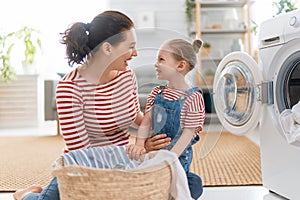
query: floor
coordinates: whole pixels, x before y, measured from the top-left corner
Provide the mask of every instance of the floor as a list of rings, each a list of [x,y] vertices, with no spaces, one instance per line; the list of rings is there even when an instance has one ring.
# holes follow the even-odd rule
[[[204,187],[204,191],[202,195],[199,200],[220,200],[218,199],[227,200],[285,200],[285,198],[280,197],[280,196],[270,192],[265,188],[261,186],[243,186],[241,187]],[[6,129],[0,128],[0,136],[12,136],[39,135],[43,135],[47,132],[47,135],[53,135],[57,134],[56,121],[51,121],[44,123],[40,126],[35,128],[30,127],[26,128],[16,128],[12,129],[12,128]],[[0,192],[0,200],[13,200],[12,193]],[[220,126],[211,126],[207,129],[212,130],[220,130]]]
[[[244,186],[242,187],[204,187],[204,191],[202,196],[201,196],[199,200],[251,200],[284,200],[286,199],[276,195],[268,192],[268,190],[260,186]],[[0,200],[13,200],[12,193],[0,193]]]

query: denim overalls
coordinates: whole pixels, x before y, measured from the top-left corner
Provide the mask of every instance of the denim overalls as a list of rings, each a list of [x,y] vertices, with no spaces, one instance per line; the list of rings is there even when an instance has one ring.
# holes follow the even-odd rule
[[[156,95],[152,109],[152,127],[154,131],[154,135],[165,133],[171,138],[171,144],[164,148],[165,149],[170,150],[175,144],[177,142],[183,131],[182,127],[180,125],[180,114],[184,103],[187,97],[183,95],[176,100],[170,100],[163,98],[162,93],[165,86],[160,86],[160,92]],[[180,156],[179,159],[186,173],[189,171],[190,165],[192,161],[192,149],[191,145],[199,141],[199,136],[193,139],[190,145],[187,146],[187,147]],[[188,95],[190,95],[196,91],[202,92],[198,87],[194,87],[184,92]]]
[[[176,100],[170,100],[163,98],[162,94],[165,86],[160,86],[160,92],[156,95],[152,109],[152,128],[154,132],[154,135],[165,133],[171,138],[171,144],[164,148],[165,149],[170,150],[175,144],[177,142],[183,131],[182,127],[180,125],[180,114],[184,103],[187,97],[183,95]],[[192,145],[199,141],[199,136],[193,138],[191,142],[179,157],[179,160],[185,171],[186,172],[190,190],[191,192],[191,196],[195,199],[199,198],[203,192],[202,181],[200,177],[190,172],[189,171],[192,160],[193,154],[192,149]],[[184,92],[189,96],[196,91],[202,92],[197,86]]]

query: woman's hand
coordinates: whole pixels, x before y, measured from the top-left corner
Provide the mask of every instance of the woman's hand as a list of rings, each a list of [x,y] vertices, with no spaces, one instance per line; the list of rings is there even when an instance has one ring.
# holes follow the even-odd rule
[[[157,150],[159,150],[169,145],[171,141],[171,138],[167,137],[167,135],[165,134],[158,134],[158,135],[148,138],[145,143],[145,148],[147,152]]]

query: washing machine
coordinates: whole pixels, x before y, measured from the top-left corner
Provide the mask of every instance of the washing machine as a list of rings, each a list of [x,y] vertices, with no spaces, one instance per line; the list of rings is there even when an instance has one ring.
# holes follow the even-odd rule
[[[237,135],[244,135],[258,130],[260,141],[262,180],[264,187],[277,194],[286,198],[300,200],[300,191],[299,187],[300,177],[300,141],[288,142],[282,129],[280,123],[280,114],[283,110],[293,108],[291,107],[300,101],[300,10],[296,10],[288,13],[277,16],[262,23],[260,27],[259,40],[259,50],[258,63],[250,56],[246,53],[240,52],[233,52],[224,57],[218,66],[215,76],[213,91],[213,96],[215,109],[220,121],[225,129]]]

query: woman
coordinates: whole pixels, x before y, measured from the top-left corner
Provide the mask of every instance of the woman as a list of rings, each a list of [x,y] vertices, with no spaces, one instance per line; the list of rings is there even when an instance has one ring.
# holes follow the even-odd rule
[[[65,75],[63,79],[58,83],[56,95],[59,121],[62,135],[66,143],[65,152],[85,148],[110,145],[112,144],[121,146],[129,143],[129,127],[133,124],[140,125],[143,115],[139,107],[136,78],[132,70],[127,68],[128,64],[127,62],[137,55],[135,47],[136,43],[136,38],[133,21],[125,15],[117,11],[106,11],[96,16],[90,23],[77,22],[71,25],[62,35],[62,44],[66,44],[66,55],[70,66],[78,65],[76,69]],[[59,199],[59,195],[56,178],[54,178],[46,188],[42,189],[40,186],[34,185],[26,189],[17,191],[14,195],[15,199],[31,200],[34,199]],[[148,140],[146,146],[150,150],[159,149],[170,144],[170,139],[163,135]]]

